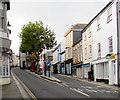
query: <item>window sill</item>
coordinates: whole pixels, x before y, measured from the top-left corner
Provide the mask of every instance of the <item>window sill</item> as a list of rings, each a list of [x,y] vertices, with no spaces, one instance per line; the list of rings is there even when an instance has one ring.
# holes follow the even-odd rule
[[[0,78],[9,78],[11,76],[9,75],[7,76],[0,76]]]
[[[108,21],[107,20],[107,24],[111,22],[112,20],[112,19]]]

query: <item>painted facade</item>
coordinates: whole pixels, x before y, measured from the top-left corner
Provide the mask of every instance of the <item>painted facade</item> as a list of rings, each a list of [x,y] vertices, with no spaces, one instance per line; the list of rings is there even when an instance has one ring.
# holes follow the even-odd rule
[[[9,0],[3,1],[5,0],[1,0],[0,3],[0,85],[9,84],[10,82],[10,62],[9,60],[10,56],[9,52],[11,43],[11,40],[9,38],[9,31],[7,25],[8,20],[7,19],[7,11],[10,10],[10,2]]]
[[[82,42],[83,56],[83,78],[88,78],[88,72],[91,68],[92,58],[92,47],[93,49],[92,44],[92,27],[90,26],[85,30],[83,30]]]
[[[118,54],[117,47],[118,49],[117,44],[118,44],[117,37],[118,32],[117,25],[117,1],[120,7],[119,1],[115,0],[113,0],[107,4],[96,16],[92,19],[84,29],[85,30],[83,38],[84,41],[86,37],[89,33],[88,32],[86,36],[86,30],[89,30],[89,27],[91,27],[91,36],[92,36],[91,40],[87,41],[87,44],[86,42],[82,42],[84,43],[83,51],[84,57],[83,55],[84,63],[89,63],[91,60],[94,70],[94,80],[97,81],[103,81],[109,84],[118,84],[118,77],[119,73],[118,72],[118,65],[117,52]],[[88,53],[86,51],[90,52],[89,51],[88,50],[90,44],[92,47],[92,55],[90,60],[86,59],[89,58],[90,57]],[[87,55],[87,58],[86,57],[85,55]],[[111,59],[110,57],[111,55]]]

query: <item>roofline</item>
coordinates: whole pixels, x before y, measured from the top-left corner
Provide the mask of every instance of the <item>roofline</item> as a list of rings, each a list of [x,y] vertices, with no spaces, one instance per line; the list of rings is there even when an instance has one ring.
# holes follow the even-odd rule
[[[99,13],[86,25],[81,32],[83,33],[86,29],[87,27],[91,25],[94,20],[103,12],[104,12],[106,8],[107,8],[117,0],[111,0]]]
[[[82,31],[82,29],[74,29],[74,26],[77,25],[82,25],[80,26],[85,25],[86,26],[88,24],[74,24],[76,25],[71,25],[70,27],[65,33],[64,37],[65,37],[72,31]]]
[[[78,44],[78,43],[82,41],[82,39],[79,39],[76,43],[71,46],[73,47]]]

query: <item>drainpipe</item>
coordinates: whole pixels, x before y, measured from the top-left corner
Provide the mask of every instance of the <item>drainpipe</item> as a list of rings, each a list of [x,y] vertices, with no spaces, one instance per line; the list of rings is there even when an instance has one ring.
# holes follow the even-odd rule
[[[118,83],[118,87],[120,87],[120,28],[119,30],[120,26],[120,12],[119,8],[120,4],[119,0],[116,2],[116,8],[117,6],[116,10],[117,8],[117,69],[118,67],[117,75]]]

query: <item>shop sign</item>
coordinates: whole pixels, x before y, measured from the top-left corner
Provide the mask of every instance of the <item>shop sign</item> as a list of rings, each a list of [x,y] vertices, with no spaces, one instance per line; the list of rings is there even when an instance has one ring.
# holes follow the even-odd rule
[[[116,58],[115,54],[107,54],[106,57],[106,59],[116,59]]]
[[[78,57],[75,57],[75,61],[78,61]]]

